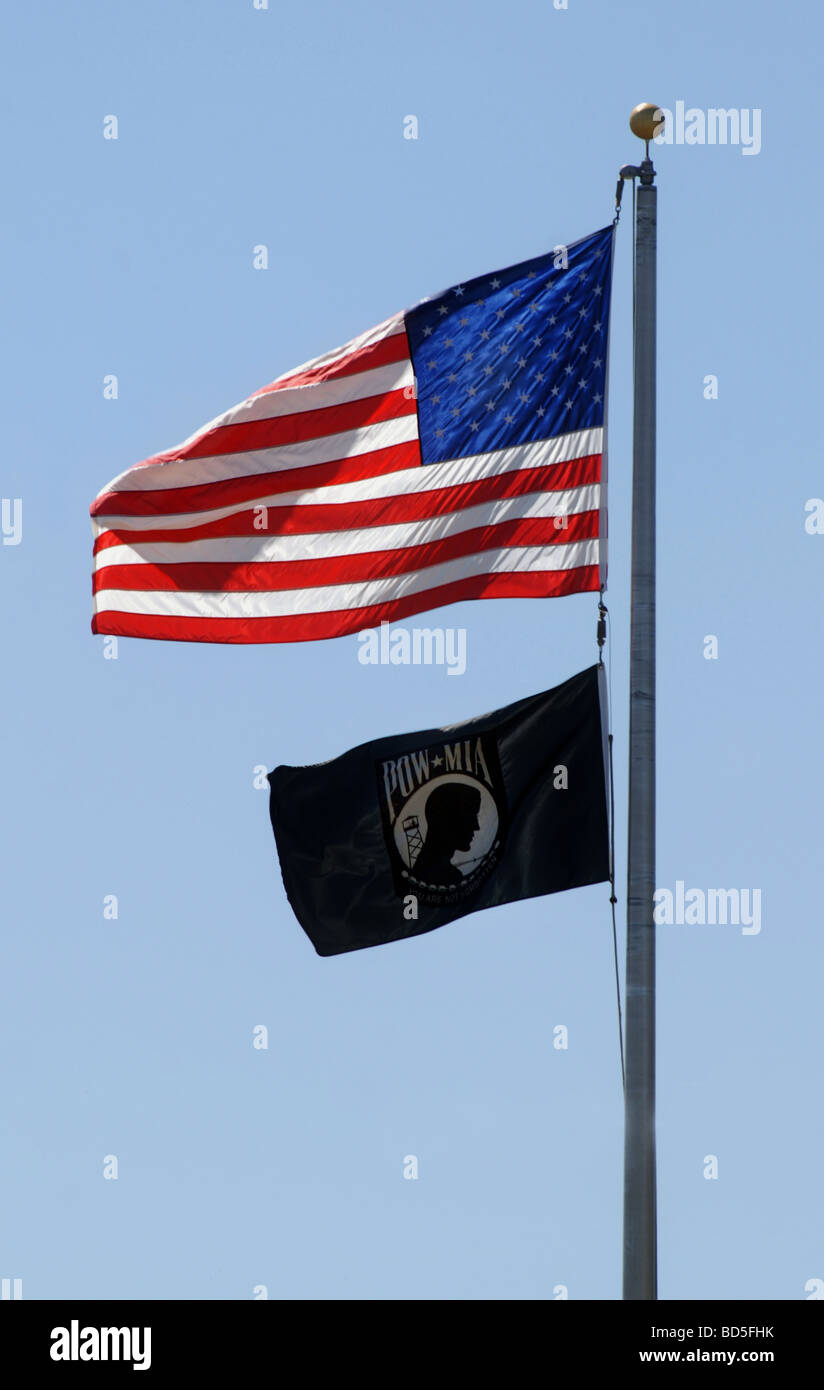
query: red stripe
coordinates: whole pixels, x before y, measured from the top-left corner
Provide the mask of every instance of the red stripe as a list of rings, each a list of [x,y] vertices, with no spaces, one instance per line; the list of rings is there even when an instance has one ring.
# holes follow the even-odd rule
[[[364,371],[410,358],[405,328],[364,347],[360,348],[327,364],[282,378],[259,390],[250,399],[273,391],[345,377]]]
[[[557,597],[574,593],[598,591],[599,585],[598,565],[570,570],[519,574],[475,576],[389,602],[368,607],[333,612],[270,618],[222,619],[167,617],[108,612],[95,615],[91,625],[94,633],[166,640],[212,642],[242,644],[318,640],[345,635],[456,602],[481,598]]]
[[[420,442],[416,439],[361,454],[315,465],[306,465],[292,469],[248,475],[238,478],[165,490],[109,492],[98,497],[90,508],[92,516],[123,516],[182,515],[234,505],[278,493],[309,490],[329,485],[363,480],[420,465]]]
[[[165,564],[133,564],[105,566],[93,574],[93,592],[109,589],[140,591],[270,592],[338,584],[368,582],[418,570],[466,556],[500,548],[561,544],[598,537],[598,511],[568,516],[566,529],[556,528],[553,518],[522,518],[474,529],[430,543],[399,549],[295,561],[205,562],[180,562]]]
[[[299,443],[414,414],[417,408],[415,398],[400,389],[336,405],[257,420],[222,425],[199,435],[189,443],[151,457],[135,467],[153,467],[170,462],[249,452]]]
[[[221,536],[238,536],[306,534],[352,529],[366,526],[412,522],[486,502],[535,492],[558,491],[594,484],[600,482],[601,458],[598,454],[557,464],[496,474],[470,482],[428,491],[346,503],[311,504],[288,507],[268,506],[266,513],[266,528],[261,528],[262,514],[248,510],[195,527],[151,530],[135,530],[122,527],[103,532],[95,541],[94,553],[114,545],[148,543],[152,541],[187,542]],[[408,447],[418,450],[417,443]]]

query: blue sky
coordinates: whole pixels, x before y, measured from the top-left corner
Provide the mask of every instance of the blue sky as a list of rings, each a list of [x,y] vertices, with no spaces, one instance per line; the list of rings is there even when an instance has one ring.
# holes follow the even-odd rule
[[[507,1299],[620,1296],[622,1112],[608,886],[497,908],[404,943],[327,960],[316,958],[284,899],[258,766],[321,761],[371,737],[458,721],[559,683],[595,660],[595,598],[469,603],[438,611],[429,621],[468,630],[468,671],[359,664],[357,640],[241,648],[121,640],[116,661],[90,633],[91,498],[135,461],[173,444],[272,378],[441,288],[584,236],[609,222],[617,169],[643,152],[626,123],[636,101],[761,111],[761,148],[673,145],[654,150],[659,186],[659,885],[761,889],[763,929],[675,925],[659,929],[659,1204],[661,1297],[799,1299],[824,1268],[820,1183],[821,797],[821,595],[824,537],[805,532],[805,503],[824,491],[816,431],[821,366],[812,312],[820,279],[817,82],[823,21],[807,4],[658,7],[596,0],[398,5],[321,3],[256,11],[250,0],[67,6],[51,2],[8,13],[2,114],[6,347],[2,497],[23,499],[22,543],[2,546],[4,908],[0,973],[2,1277],[22,1278],[24,1298],[248,1299],[263,1284],[270,1298]],[[616,251],[610,362],[610,584],[620,943],[623,948],[631,412],[631,225],[627,198]],[[103,376],[118,374],[118,400],[103,399]],[[269,270],[253,270],[252,250],[268,245]],[[568,1050],[552,1047],[556,1024],[569,1028]],[[106,894],[118,895],[118,920],[103,918]],[[406,115],[418,116],[418,140],[402,138]],[[255,1026],[268,1027],[268,1050],[252,1048]],[[419,1179],[403,1179],[405,1156],[418,1157]],[[718,399],[704,399],[706,375],[718,376]],[[718,660],[703,658],[708,634],[718,636]],[[103,1178],[106,1155],[118,1158],[117,1181]],[[111,113],[120,138],[102,139]]]

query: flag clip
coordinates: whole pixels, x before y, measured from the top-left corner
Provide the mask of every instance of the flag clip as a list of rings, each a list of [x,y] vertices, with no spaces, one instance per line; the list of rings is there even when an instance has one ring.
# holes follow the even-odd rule
[[[597,645],[599,650],[599,662],[603,665],[603,648],[606,637],[606,617],[608,611],[601,598],[599,601],[598,611],[599,613],[596,632]]]

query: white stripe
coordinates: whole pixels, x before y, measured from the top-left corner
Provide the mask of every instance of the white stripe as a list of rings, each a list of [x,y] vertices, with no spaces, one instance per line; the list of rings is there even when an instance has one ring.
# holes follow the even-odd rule
[[[589,540],[566,545],[514,548],[481,553],[385,579],[361,583],[267,592],[209,592],[101,590],[95,596],[95,611],[99,613],[110,611],[167,616],[222,618],[278,617],[319,612],[346,611],[402,598],[476,575],[554,571],[598,564],[598,540]]]
[[[293,387],[287,387],[249,398],[227,411],[198,434],[228,425],[248,423],[329,408],[388,393],[413,384],[414,376],[411,360],[407,359],[391,363],[349,376]]]
[[[351,340],[344,345],[328,352],[282,374],[272,384],[272,388],[277,387],[277,383],[332,364],[353,353],[371,345],[385,338],[396,336],[399,332],[405,334],[405,310],[395,314]]]
[[[414,413],[354,429],[312,438],[295,443],[245,452],[176,460],[133,468],[110,485],[109,491],[152,491],[207,484],[264,473],[303,468],[347,457],[355,457],[418,438],[417,415]]]
[[[438,464],[424,465],[372,477],[364,480],[287,493],[271,493],[245,502],[203,511],[155,516],[110,516],[91,518],[95,537],[109,530],[174,529],[205,524],[257,506],[284,507],[355,502],[425,492],[463,484],[513,471],[553,465],[601,453],[603,438],[602,428],[593,428],[506,449]]]
[[[525,494],[482,504],[422,521],[323,533],[279,536],[224,537],[179,543],[147,542],[138,549],[127,545],[113,546],[99,551],[95,557],[95,570],[117,565],[196,563],[264,563],[310,560],[414,547],[477,528],[517,519],[562,517],[599,509],[600,493],[598,484],[554,493]]]

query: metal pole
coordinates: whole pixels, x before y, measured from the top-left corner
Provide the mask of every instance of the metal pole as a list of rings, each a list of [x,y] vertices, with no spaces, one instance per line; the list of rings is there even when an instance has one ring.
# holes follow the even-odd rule
[[[655,708],[656,308],[656,232],[657,192],[647,143],[647,156],[638,169],[635,271],[634,384],[629,771],[628,870],[626,969],[626,1074],[625,1101],[623,1297],[626,1301],[657,1299],[657,1243],[655,1129],[655,945],[653,910],[655,882]]]

